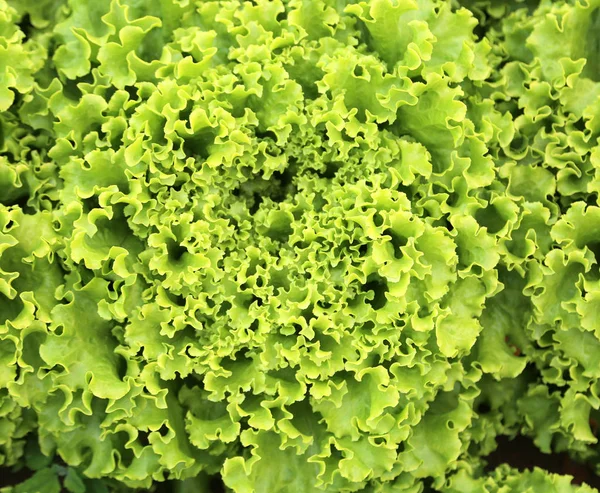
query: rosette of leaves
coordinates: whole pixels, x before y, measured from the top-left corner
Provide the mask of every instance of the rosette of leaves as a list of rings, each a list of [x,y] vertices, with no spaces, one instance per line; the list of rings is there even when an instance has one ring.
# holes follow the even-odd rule
[[[597,469],[597,425],[600,415],[598,307],[600,303],[600,4],[599,0],[550,1],[442,0],[273,0],[241,1],[159,0],[0,0],[0,464],[24,481],[2,488],[3,493],[114,491],[214,491],[220,476],[222,489],[236,493],[371,492],[376,493],[552,491],[594,491],[571,484],[571,477],[503,465],[490,472],[484,467],[500,436],[528,435],[543,453],[562,452]]]

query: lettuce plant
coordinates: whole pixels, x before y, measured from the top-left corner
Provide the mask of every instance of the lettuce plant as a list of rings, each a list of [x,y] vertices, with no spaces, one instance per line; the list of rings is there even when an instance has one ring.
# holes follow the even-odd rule
[[[503,465],[490,472],[485,465],[500,436],[528,435],[543,453],[564,452],[598,469],[597,429],[600,413],[600,0],[4,0],[0,0],[0,466],[24,480],[1,489],[2,493],[114,492],[151,491],[261,493],[417,493],[592,492],[591,487],[571,485],[571,477]]]

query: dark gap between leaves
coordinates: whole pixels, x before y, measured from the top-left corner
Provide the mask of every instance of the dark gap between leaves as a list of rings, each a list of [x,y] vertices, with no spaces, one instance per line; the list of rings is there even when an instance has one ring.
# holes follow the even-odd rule
[[[530,438],[519,435],[514,439],[504,436],[497,438],[498,448],[486,457],[487,465],[486,472],[492,471],[500,465],[505,464],[522,471],[536,467],[543,469],[551,473],[574,476],[573,484],[585,483],[595,488],[600,488],[600,477],[596,475],[590,466],[574,461],[565,453],[545,454],[538,449]]]

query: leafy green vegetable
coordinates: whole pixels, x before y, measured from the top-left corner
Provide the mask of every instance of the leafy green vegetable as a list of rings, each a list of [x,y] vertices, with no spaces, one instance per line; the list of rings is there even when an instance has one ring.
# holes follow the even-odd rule
[[[543,453],[564,452],[598,471],[597,422],[600,418],[600,201],[600,0],[255,0],[0,0],[0,466],[30,476],[1,493],[156,491],[165,480],[174,492],[210,492],[220,474],[226,490],[236,493],[371,492],[587,492],[591,487],[571,485],[571,477],[502,466],[488,472],[485,461],[501,436],[528,435]]]

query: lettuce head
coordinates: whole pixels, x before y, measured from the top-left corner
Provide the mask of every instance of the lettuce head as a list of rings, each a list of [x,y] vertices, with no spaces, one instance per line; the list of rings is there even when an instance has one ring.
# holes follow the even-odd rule
[[[175,491],[251,493],[592,492],[592,487],[575,485],[566,471],[520,470],[516,464],[485,467],[499,437],[528,436],[542,453],[562,453],[600,473],[600,200],[600,0],[0,0],[0,464],[6,493]]]

